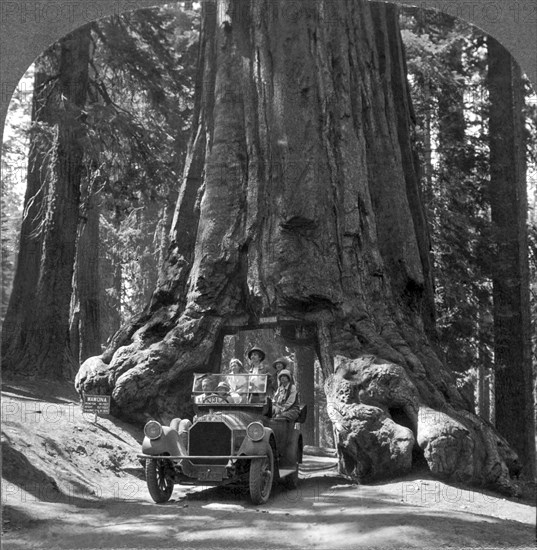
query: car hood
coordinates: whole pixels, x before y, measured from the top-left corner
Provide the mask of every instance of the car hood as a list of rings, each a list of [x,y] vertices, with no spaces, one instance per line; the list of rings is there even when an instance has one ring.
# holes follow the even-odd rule
[[[263,423],[261,415],[246,411],[242,411],[215,411],[202,414],[198,414],[195,423],[202,422],[224,422],[232,429],[245,429],[251,422],[258,421]]]

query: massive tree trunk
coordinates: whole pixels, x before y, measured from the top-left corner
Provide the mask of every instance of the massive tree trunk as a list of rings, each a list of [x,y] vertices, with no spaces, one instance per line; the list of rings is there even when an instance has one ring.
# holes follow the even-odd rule
[[[494,39],[489,37],[488,42],[490,115],[491,214],[494,244],[496,252],[493,265],[494,337],[494,356],[496,383],[496,426],[519,454],[525,467],[527,475],[532,478],[535,474],[535,431],[532,388],[531,331],[527,229],[526,155],[523,118],[524,92],[520,69],[508,51]]]
[[[115,338],[105,355],[87,360],[77,375],[77,390],[111,392],[116,413],[141,421],[151,415],[163,419],[192,413],[188,395],[193,371],[216,368],[216,354],[227,325],[262,326],[268,316],[278,317],[282,336],[293,343],[315,347],[325,377],[329,413],[334,424],[342,473],[364,480],[409,470],[418,444],[433,473],[505,486],[509,484],[508,466],[498,451],[496,435],[473,415],[429,343],[424,322],[431,326],[432,305],[428,242],[409,137],[410,111],[395,7],[345,0],[340,2],[264,0],[203,2],[199,74],[193,136],[172,231],[172,246],[150,306]]]
[[[42,244],[43,202],[47,192],[47,179],[43,177],[47,160],[47,152],[52,146],[50,134],[41,129],[51,126],[54,120],[54,108],[48,98],[54,85],[50,76],[56,68],[57,53],[53,50],[47,50],[35,61],[34,89],[32,106],[30,144],[26,187],[18,256],[12,290],[2,332],[2,362],[5,370],[7,365],[13,364],[24,345],[34,311],[35,294],[39,275],[39,268]]]
[[[46,121],[49,147],[38,154],[38,178],[40,186],[45,186],[46,191],[40,204],[43,213],[40,221],[41,247],[30,261],[31,272],[21,275],[29,278],[35,286],[28,294],[33,298],[29,303],[25,297],[23,319],[17,327],[16,347],[8,339],[4,344],[9,353],[4,358],[3,367],[9,371],[27,375],[39,374],[51,378],[70,378],[69,315],[77,226],[83,151],[82,144],[81,110],[86,100],[89,51],[89,29],[86,27],[72,33],[59,42],[57,63],[47,75],[53,83],[44,102],[48,113]],[[14,294],[10,300],[18,300],[18,294]],[[18,271],[26,267],[20,262]],[[21,257],[26,258],[28,252],[24,252]]]
[[[98,179],[94,174],[92,183],[88,185],[82,201],[81,221],[79,225],[72,296],[71,301],[70,342],[74,357],[79,364],[86,359],[101,352],[101,329],[99,271],[99,233],[100,197],[97,187]]]

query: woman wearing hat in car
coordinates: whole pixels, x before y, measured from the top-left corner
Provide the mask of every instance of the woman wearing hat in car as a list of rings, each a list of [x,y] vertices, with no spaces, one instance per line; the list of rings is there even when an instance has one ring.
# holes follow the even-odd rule
[[[277,420],[280,419],[292,422],[298,417],[299,411],[299,406],[298,393],[291,373],[288,369],[283,369],[278,374],[278,388],[273,399],[273,418]]]
[[[289,365],[289,360],[285,357],[278,357],[272,364],[272,370],[271,375],[272,377],[273,391],[277,390],[278,382],[277,375],[284,369],[289,370],[292,375],[292,371]]]
[[[249,369],[249,374],[267,374],[266,367],[263,363],[265,356],[265,352],[261,348],[253,346],[248,352],[247,356],[250,362]]]
[[[260,374],[260,375],[264,374],[268,375],[267,380],[266,391],[268,396],[271,396],[273,391],[272,386],[272,378],[271,373],[267,366],[263,362],[265,358],[265,353],[261,348],[254,346],[248,352],[247,356],[250,361],[249,372],[250,375]],[[251,376],[249,378],[251,388],[252,387],[259,387],[261,380]]]
[[[248,377],[246,376],[246,372],[243,366],[241,361],[237,358],[232,358],[230,361],[229,366],[226,373],[227,374],[226,379],[230,386],[232,392],[234,392],[239,395],[241,394],[245,394],[248,388]]]

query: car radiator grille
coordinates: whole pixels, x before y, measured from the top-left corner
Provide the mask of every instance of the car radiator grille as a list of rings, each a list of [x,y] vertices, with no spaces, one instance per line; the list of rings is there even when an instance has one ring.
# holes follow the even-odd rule
[[[232,433],[230,428],[224,422],[205,422],[201,421],[193,425],[189,432],[189,454],[194,456],[199,455],[207,456],[230,455],[231,451],[231,443]],[[227,464],[227,459],[209,459],[191,459],[192,463],[197,464]]]

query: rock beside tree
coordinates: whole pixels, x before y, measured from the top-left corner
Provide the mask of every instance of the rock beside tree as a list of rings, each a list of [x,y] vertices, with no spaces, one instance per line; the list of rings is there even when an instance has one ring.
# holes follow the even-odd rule
[[[511,476],[518,475],[520,468],[517,456],[491,426],[468,411],[456,410],[446,401],[442,407],[431,407],[427,402],[427,394],[420,393],[420,381],[415,379],[400,366],[371,356],[365,356],[352,360],[337,356],[335,373],[325,381],[329,415],[332,422],[339,456],[339,472],[363,482],[376,480],[407,473],[413,465],[424,460],[432,473],[442,479],[476,483],[509,491],[512,485]]]

